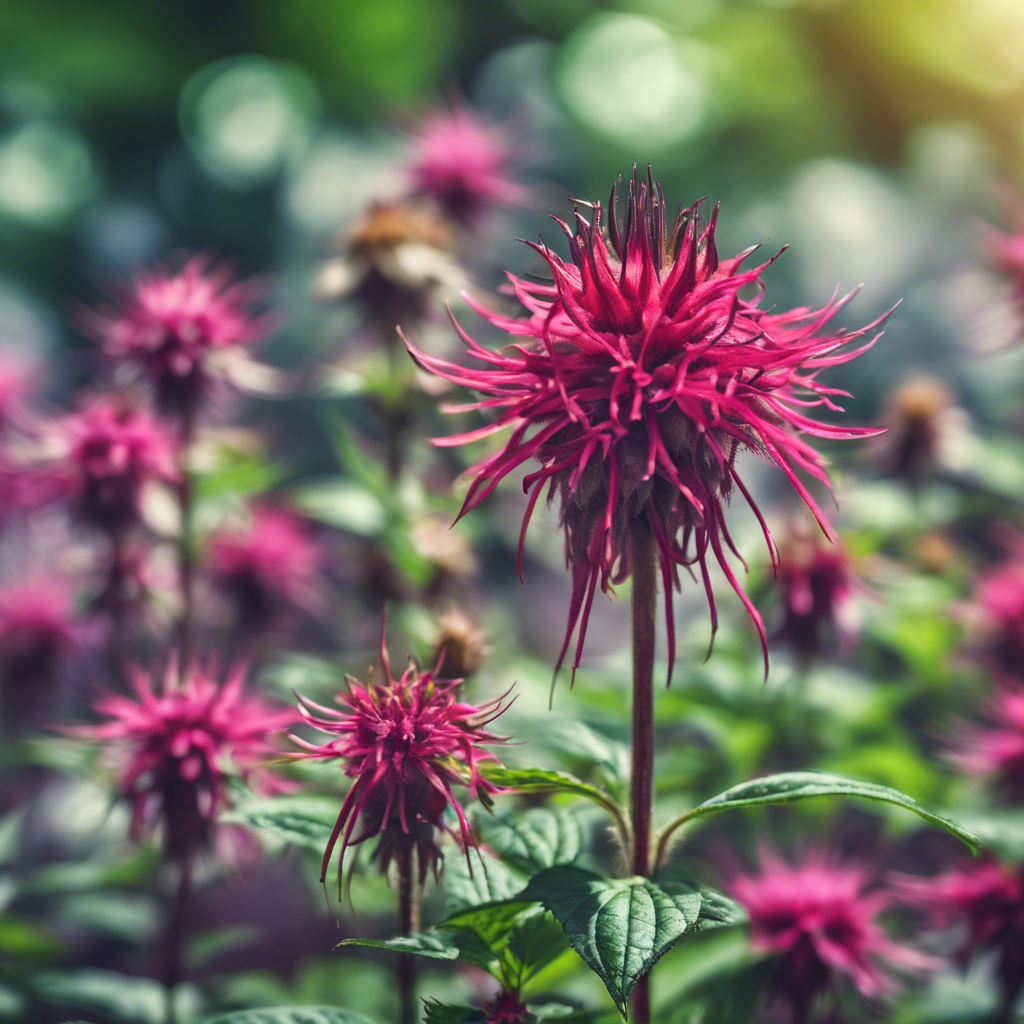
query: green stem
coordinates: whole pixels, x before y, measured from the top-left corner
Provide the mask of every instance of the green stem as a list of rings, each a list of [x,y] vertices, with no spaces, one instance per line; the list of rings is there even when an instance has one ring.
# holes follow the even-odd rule
[[[657,590],[657,565],[655,539],[644,518],[636,518],[631,525],[632,565],[632,643],[633,665],[632,738],[632,769],[630,791],[630,813],[632,846],[630,852],[630,868],[634,875],[648,877],[651,870],[651,832],[653,799],[654,751],[653,676],[655,645],[655,605]],[[632,1000],[633,1018],[637,1024],[650,1024],[649,976],[645,976],[635,987]]]

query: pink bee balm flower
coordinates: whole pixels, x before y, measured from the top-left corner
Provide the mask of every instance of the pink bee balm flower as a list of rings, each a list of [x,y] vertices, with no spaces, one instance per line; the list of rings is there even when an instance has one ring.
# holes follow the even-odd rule
[[[502,139],[497,129],[461,105],[451,111],[435,111],[426,118],[414,138],[416,154],[410,171],[415,194],[429,197],[447,214],[461,223],[472,225],[491,207],[521,203],[525,197],[525,190],[507,177],[513,151]]]
[[[460,837],[467,854],[474,841],[465,813],[452,787],[466,785],[474,796],[486,799],[499,790],[480,775],[479,762],[498,760],[482,745],[507,741],[484,728],[505,710],[498,699],[477,707],[457,700],[458,681],[440,682],[432,671],[421,672],[413,662],[398,679],[393,676],[382,630],[381,653],[384,676],[382,684],[362,683],[347,676],[348,692],[335,695],[341,711],[323,707],[299,696],[300,712],[307,723],[333,738],[319,746],[294,735],[292,739],[305,751],[294,756],[309,759],[341,759],[345,773],[354,781],[344,801],[322,861],[321,882],[325,879],[331,856],[340,836],[339,874],[346,849],[379,834],[381,841],[377,854],[383,872],[404,847],[417,849],[421,882],[430,866],[436,869],[442,857],[435,838],[436,829],[444,829],[443,812],[451,806],[459,822]]]
[[[208,259],[195,256],[176,275],[160,268],[137,276],[123,292],[119,308],[87,315],[86,328],[100,343],[106,356],[133,363],[154,388],[160,407],[178,415],[191,414],[219,376],[231,376],[230,365],[238,347],[263,338],[275,324],[270,316],[254,316],[248,309],[261,290],[254,282],[230,283],[230,272],[223,268],[208,268]]]
[[[782,544],[778,578],[781,586],[784,606],[782,620],[775,633],[775,638],[788,643],[802,659],[810,659],[827,652],[831,641],[835,638],[844,643],[852,641],[858,631],[854,596],[857,584],[847,551],[839,543],[827,547],[806,530],[793,530]]]
[[[287,509],[256,506],[251,511],[251,523],[244,529],[218,531],[211,537],[208,550],[209,566],[214,577],[236,597],[242,619],[250,627],[257,628],[273,617],[274,613],[291,605],[307,608],[316,607],[318,596],[317,586],[324,559],[319,547],[311,537],[302,518]]]
[[[572,667],[578,666],[595,590],[626,580],[631,568],[630,522],[641,518],[656,541],[666,597],[670,671],[674,655],[672,590],[679,587],[679,568],[698,565],[716,628],[717,615],[708,562],[716,561],[755,621],[768,661],[764,627],[728,562],[727,548],[735,553],[723,515],[734,483],[760,521],[774,561],[774,548],[763,519],[736,468],[736,455],[745,448],[778,465],[832,539],[832,529],[797,475],[798,469],[827,484],[822,458],[799,435],[852,439],[878,431],[828,424],[809,417],[808,406],[838,410],[833,399],[842,393],[817,381],[819,370],[849,361],[865,350],[845,348],[876,325],[848,333],[819,333],[845,301],[833,299],[821,310],[764,311],[740,294],[759,285],[766,263],[744,272],[739,268],[751,251],[720,261],[713,238],[718,211],[701,227],[698,202],[668,224],[660,188],[631,182],[625,229],[617,223],[613,188],[607,234],[601,226],[601,205],[594,203],[591,221],[577,213],[575,235],[563,222],[573,260],[567,264],[543,244],[528,243],[549,263],[555,283],[542,285],[511,278],[515,294],[531,315],[517,320],[473,305],[492,324],[521,340],[500,353],[485,349],[459,330],[479,368],[464,368],[408,347],[424,368],[486,396],[463,409],[499,409],[498,420],[484,428],[434,442],[446,446],[464,444],[511,426],[515,429],[501,451],[476,465],[461,515],[478,505],[507,474],[534,457],[542,466],[522,483],[530,496],[522,533],[542,491],[559,496],[573,586],[561,664],[577,624],[580,630]]]
[[[925,912],[933,928],[944,929],[960,924],[967,928],[955,956],[965,967],[975,955],[990,950],[998,951],[997,970],[1001,985],[1004,1006],[1012,1006],[1024,984],[1024,871],[1019,867],[1006,866],[989,857],[931,878],[921,878],[905,875],[894,876],[894,887],[901,899]]]
[[[975,590],[975,600],[983,618],[987,647],[998,669],[1013,677],[1024,678],[1024,537],[1010,534],[1011,553],[1007,559],[980,577]]]
[[[177,437],[165,424],[124,397],[94,399],[64,421],[63,427],[69,446],[66,469],[68,486],[76,500],[80,517],[85,521],[109,531],[119,530],[139,519],[141,498],[146,487],[154,481],[174,482],[179,479]]]
[[[267,738],[296,721],[294,710],[273,707],[244,692],[245,669],[235,667],[220,684],[212,667],[195,662],[181,681],[176,658],[172,658],[157,689],[145,672],[136,669],[131,675],[135,698],[112,694],[99,699],[94,708],[110,721],[76,730],[81,735],[114,742],[124,753],[125,763],[120,786],[132,805],[131,838],[137,841],[161,822],[164,833],[164,848],[169,858],[183,862],[210,843],[217,814],[230,804],[225,782],[232,770],[249,777],[260,763],[276,755]]]
[[[1024,802],[1024,686],[1007,682],[997,687],[988,704],[985,714],[986,724],[963,723],[957,731],[957,742],[951,759],[962,769],[994,780],[1012,803]]]
[[[893,894],[879,890],[868,892],[869,872],[861,866],[839,863],[824,852],[813,852],[793,867],[770,851],[762,851],[760,874],[733,879],[732,895],[748,909],[752,947],[763,952],[780,955],[771,988],[772,998],[789,1006],[794,1024],[807,1024],[814,1003],[835,976],[845,974],[866,997],[874,997],[894,991],[895,983],[885,966],[913,970],[929,966],[931,960],[890,940],[874,919],[893,901]]]
[[[82,648],[83,629],[74,612],[72,591],[65,581],[55,578],[30,578],[6,585],[0,592],[0,696],[2,700],[4,728],[15,729],[37,713],[43,711],[52,693],[61,659]]]

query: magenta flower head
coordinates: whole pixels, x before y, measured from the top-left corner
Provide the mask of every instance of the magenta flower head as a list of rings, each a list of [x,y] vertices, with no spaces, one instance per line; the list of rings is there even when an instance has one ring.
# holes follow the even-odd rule
[[[130,836],[136,842],[162,824],[164,849],[169,858],[183,863],[211,844],[217,815],[230,804],[227,781],[232,773],[269,786],[272,780],[259,772],[260,764],[277,755],[267,738],[289,727],[297,717],[292,709],[275,708],[244,692],[245,669],[235,667],[221,685],[212,666],[194,662],[182,680],[176,658],[171,659],[157,686],[141,669],[131,673],[134,698],[115,694],[104,696],[94,706],[108,721],[74,730],[79,735],[112,742],[125,759],[119,786],[132,805]]]
[[[177,435],[161,421],[123,395],[90,400],[76,413],[66,418],[61,425],[67,448],[65,471],[67,487],[75,502],[78,516],[85,522],[109,532],[122,530],[140,518],[142,497],[146,487],[155,482],[173,483],[179,479]]]
[[[780,565],[778,578],[782,593],[783,614],[773,638],[789,644],[800,659],[806,661],[827,653],[836,640],[848,646],[858,634],[856,598],[857,580],[850,563],[850,556],[839,542],[827,546],[808,530],[793,528],[780,547]]]
[[[255,505],[251,510],[251,521],[246,528],[216,531],[211,537],[208,548],[209,568],[215,579],[235,597],[240,619],[249,629],[259,629],[267,625],[281,612],[292,606],[315,610],[320,596],[318,585],[323,564],[323,553],[311,536],[303,519],[287,509]]]
[[[883,890],[868,891],[870,875],[864,867],[838,861],[822,850],[808,854],[797,865],[789,865],[770,850],[762,850],[760,874],[734,878],[731,893],[749,912],[751,943],[756,950],[780,957],[771,985],[771,999],[787,1005],[795,1024],[807,1024],[816,1000],[838,976],[847,976],[861,993],[870,998],[892,992],[896,986],[887,967],[915,970],[930,966],[931,960],[890,940],[875,919],[893,900],[893,894]]]
[[[1011,550],[1008,557],[979,578],[975,590],[975,601],[982,619],[983,643],[994,666],[1000,673],[1024,681],[1024,537],[1014,533],[1007,533]]]
[[[85,631],[73,608],[74,595],[69,585],[59,578],[30,577],[7,585],[0,592],[0,702],[5,730],[15,731],[40,713],[53,710],[46,706],[52,696],[61,661],[82,648],[85,640]]]
[[[219,378],[237,379],[249,358],[238,348],[264,337],[276,323],[271,316],[252,314],[250,307],[263,288],[253,282],[231,283],[230,272],[222,267],[210,267],[208,258],[195,256],[176,275],[162,268],[138,275],[121,293],[119,307],[86,314],[85,327],[111,359],[132,363],[153,388],[160,407],[176,415],[191,415]]]
[[[1007,681],[997,686],[984,712],[985,723],[962,723],[956,733],[957,739],[951,757],[954,763],[963,770],[993,781],[1006,799],[1015,804],[1024,802],[1024,685]]]
[[[977,954],[995,950],[998,956],[996,970],[1002,987],[1004,1006],[1012,1005],[1024,984],[1024,869],[999,864],[992,856],[930,878],[923,878],[899,874],[893,880],[894,890],[902,900],[924,912],[932,928],[943,930],[956,926],[965,929],[954,956],[965,967]]]
[[[629,577],[632,558],[630,524],[638,520],[652,532],[658,551],[666,596],[670,671],[674,655],[672,589],[679,586],[679,569],[697,565],[710,604],[713,630],[718,622],[708,561],[717,562],[756,623],[768,661],[763,624],[736,577],[726,553],[733,549],[723,509],[735,485],[761,522],[774,561],[774,547],[762,518],[736,468],[739,451],[752,450],[780,468],[832,539],[832,529],[799,478],[798,469],[827,484],[822,458],[800,437],[858,438],[878,431],[829,424],[810,417],[808,407],[836,409],[835,396],[844,394],[817,381],[819,370],[849,361],[865,349],[846,348],[876,324],[848,333],[822,333],[822,328],[846,301],[833,299],[821,310],[764,311],[744,293],[759,286],[766,263],[743,272],[740,267],[753,249],[725,261],[718,258],[714,235],[718,209],[703,223],[698,202],[668,223],[661,190],[631,181],[625,227],[617,221],[613,187],[607,232],[601,227],[602,207],[595,202],[590,221],[577,212],[575,232],[559,221],[569,239],[571,262],[565,263],[544,244],[529,243],[549,264],[555,283],[536,284],[511,277],[514,292],[530,316],[516,320],[473,305],[491,323],[520,340],[499,353],[483,348],[459,330],[479,367],[460,367],[409,347],[424,368],[486,396],[463,409],[500,409],[497,420],[484,428],[434,442],[446,446],[464,444],[513,425],[513,433],[500,452],[477,464],[461,515],[475,507],[515,468],[535,457],[542,467],[523,479],[530,496],[523,532],[542,490],[559,499],[574,587],[560,665],[578,623],[579,633],[573,667],[578,667],[594,593]]]
[[[496,127],[487,123],[464,106],[459,105],[450,110],[438,110],[427,116],[414,136],[415,156],[410,170],[414,194],[430,198],[450,217],[467,226],[475,226],[483,213],[497,206],[515,205],[524,201],[527,192],[509,177],[513,152]]]
[[[296,758],[341,760],[346,775],[353,779],[323,857],[321,881],[325,879],[332,853],[340,836],[339,879],[346,849],[379,834],[380,843],[375,855],[384,873],[392,860],[416,850],[421,883],[430,867],[438,872],[442,856],[437,844],[437,830],[449,831],[442,818],[447,807],[453,809],[459,824],[458,836],[468,858],[474,839],[465,813],[453,787],[464,786],[484,801],[499,790],[481,775],[479,764],[498,759],[483,746],[508,741],[485,728],[506,709],[500,698],[477,707],[457,700],[458,680],[441,682],[432,671],[421,672],[412,661],[399,678],[393,676],[382,630],[381,653],[384,680],[365,684],[347,676],[348,692],[335,695],[339,710],[323,707],[299,696],[300,712],[307,723],[332,738],[320,745],[295,736],[291,737],[303,750]]]

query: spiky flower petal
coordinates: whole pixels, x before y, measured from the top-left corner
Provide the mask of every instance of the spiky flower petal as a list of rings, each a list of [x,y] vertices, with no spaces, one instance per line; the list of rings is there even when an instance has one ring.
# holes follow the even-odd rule
[[[171,859],[186,860],[210,843],[217,815],[231,803],[225,782],[230,772],[251,776],[260,764],[275,754],[268,738],[296,721],[295,711],[276,707],[244,692],[245,668],[235,667],[220,684],[213,666],[194,662],[181,679],[177,662],[173,657],[155,686],[149,674],[137,668],[130,677],[135,698],[112,693],[99,699],[94,708],[109,721],[75,730],[77,734],[113,743],[125,760],[119,786],[132,805],[131,838],[137,841],[161,823],[165,850]],[[256,771],[256,783],[270,782]]]
[[[774,562],[774,547],[763,519],[735,465],[740,450],[754,451],[781,469],[831,539],[833,531],[797,473],[828,484],[823,460],[801,435],[838,439],[863,437],[879,431],[830,424],[811,417],[810,407],[841,411],[834,400],[845,393],[818,382],[819,371],[852,360],[874,342],[852,351],[848,344],[872,330],[878,323],[850,332],[823,333],[823,328],[847,300],[834,298],[822,309],[762,310],[750,290],[763,291],[762,273],[769,262],[742,270],[754,248],[731,259],[720,259],[714,242],[718,208],[704,221],[699,201],[668,223],[660,187],[631,184],[624,228],[617,221],[613,188],[606,233],[600,203],[591,204],[590,220],[577,210],[574,229],[559,221],[569,241],[571,261],[566,263],[544,244],[529,243],[549,265],[554,284],[538,284],[510,277],[513,291],[530,316],[517,320],[469,303],[492,324],[519,340],[501,352],[485,349],[458,329],[479,367],[462,367],[408,347],[423,367],[449,380],[483,393],[484,399],[460,409],[496,409],[499,417],[487,427],[434,442],[446,446],[465,444],[511,426],[514,432],[501,450],[476,465],[461,515],[482,502],[505,476],[533,457],[542,465],[522,483],[530,496],[523,533],[542,490],[559,497],[573,587],[561,665],[577,624],[579,632],[573,666],[579,665],[589,614],[598,584],[605,590],[629,577],[631,566],[630,521],[642,517],[656,539],[666,598],[670,666],[674,656],[672,590],[679,587],[679,569],[697,566],[709,601],[713,630],[718,620],[708,563],[716,562],[754,619],[767,657],[764,626],[733,571],[727,553],[733,548],[723,509],[735,484],[760,521]]]
[[[340,760],[345,774],[353,779],[323,857],[321,878],[323,882],[333,852],[340,837],[339,875],[346,849],[379,834],[378,858],[384,871],[402,841],[417,847],[421,877],[441,860],[434,833],[444,828],[443,813],[449,806],[457,817],[461,842],[467,853],[474,840],[463,808],[455,793],[455,787],[466,785],[474,796],[489,796],[498,790],[481,775],[479,764],[498,759],[483,746],[507,741],[485,727],[505,710],[500,698],[478,707],[458,701],[457,693],[460,680],[441,682],[433,671],[420,671],[414,662],[397,678],[393,675],[382,630],[381,643],[382,681],[363,684],[348,676],[348,691],[334,697],[341,710],[326,708],[299,696],[301,715],[308,724],[333,738],[319,745],[295,736],[291,737],[303,750],[296,758]]]

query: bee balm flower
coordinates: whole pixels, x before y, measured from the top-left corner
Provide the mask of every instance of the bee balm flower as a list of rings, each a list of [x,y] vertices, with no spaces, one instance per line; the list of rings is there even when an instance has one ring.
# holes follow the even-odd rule
[[[78,734],[115,743],[124,753],[125,763],[120,786],[132,805],[131,838],[138,841],[158,823],[163,825],[165,849],[169,858],[183,862],[211,842],[217,814],[230,803],[225,783],[231,770],[246,775],[275,753],[267,738],[296,721],[292,709],[275,708],[244,692],[244,670],[236,667],[220,685],[211,667],[194,663],[181,681],[176,661],[172,659],[157,690],[140,669],[131,674],[135,699],[113,693],[100,699],[94,707],[110,721],[76,730]]]
[[[821,852],[812,853],[794,867],[768,851],[762,853],[760,874],[733,879],[731,894],[749,910],[751,943],[758,950],[780,956],[771,985],[771,998],[790,1007],[794,1024],[807,1024],[815,1001],[837,975],[846,975],[865,996],[872,997],[892,991],[896,984],[883,965],[914,970],[927,966],[931,960],[890,940],[874,920],[893,900],[892,894],[884,891],[867,892],[869,874],[861,867],[837,863]]]
[[[832,300],[821,310],[764,311],[744,294],[759,285],[766,263],[745,271],[740,268],[753,249],[721,261],[714,240],[717,211],[702,225],[699,202],[668,223],[660,187],[631,182],[626,224],[620,229],[612,190],[607,233],[601,226],[602,207],[595,203],[590,221],[577,212],[575,232],[559,221],[569,239],[571,261],[566,263],[544,244],[531,244],[552,269],[554,284],[535,284],[512,277],[512,288],[530,316],[518,320],[474,306],[488,321],[518,340],[501,353],[485,349],[459,330],[479,366],[464,368],[408,347],[424,368],[486,396],[463,409],[498,409],[498,419],[486,427],[434,443],[458,446],[511,426],[515,429],[501,451],[476,465],[461,516],[477,505],[515,468],[535,457],[542,467],[523,479],[530,496],[523,531],[542,491],[559,498],[573,585],[561,665],[577,624],[579,633],[573,667],[578,667],[594,592],[626,579],[631,569],[630,521],[641,518],[655,537],[666,597],[670,670],[674,654],[672,589],[679,586],[679,568],[697,564],[710,605],[713,631],[718,621],[708,562],[717,562],[756,623],[768,661],[763,624],[735,576],[726,552],[733,549],[723,509],[735,485],[761,522],[774,560],[774,548],[763,520],[735,466],[740,450],[754,451],[782,470],[831,539],[832,529],[797,475],[797,470],[827,484],[823,461],[800,434],[836,439],[867,436],[878,431],[829,424],[810,417],[809,407],[839,408],[833,399],[844,393],[818,382],[818,371],[853,359],[863,350],[846,347],[876,324],[852,332],[821,333],[845,300]]]
[[[1024,801],[1024,686],[1009,682],[1005,682],[997,687],[985,711],[986,724],[965,723],[957,732],[957,744],[951,759],[962,769],[993,780],[1011,802],[1018,804]]]
[[[479,762],[498,760],[483,745],[506,742],[485,727],[505,710],[498,699],[477,707],[457,700],[458,681],[440,682],[432,671],[422,672],[412,662],[399,678],[393,677],[382,630],[381,651],[384,678],[380,685],[348,678],[348,692],[336,694],[339,710],[323,707],[299,696],[300,712],[308,724],[332,737],[322,745],[291,737],[303,750],[296,758],[341,760],[345,773],[354,781],[344,801],[323,858],[321,882],[325,877],[333,850],[341,837],[340,865],[346,849],[379,834],[382,840],[376,855],[385,872],[400,843],[411,845],[417,850],[421,882],[431,864],[436,869],[442,855],[436,844],[436,830],[445,828],[442,815],[448,806],[454,810],[467,856],[473,839],[466,816],[453,787],[466,785],[475,796],[488,797],[498,789],[481,776]]]

